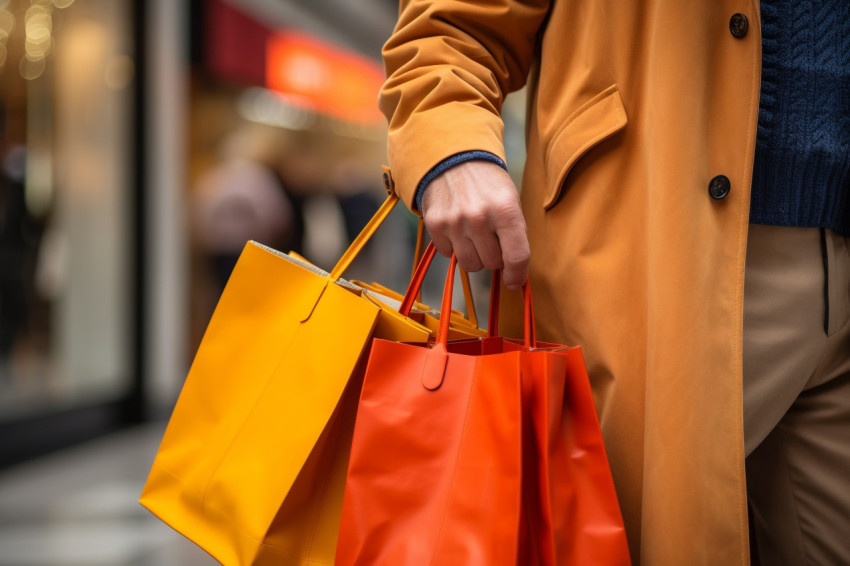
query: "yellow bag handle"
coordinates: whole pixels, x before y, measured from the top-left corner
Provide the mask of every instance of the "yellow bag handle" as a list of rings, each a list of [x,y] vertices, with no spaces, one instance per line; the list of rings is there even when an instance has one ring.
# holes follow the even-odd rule
[[[473,327],[478,327],[478,322],[468,272],[461,268],[460,273],[467,313],[467,319]],[[424,221],[420,215],[418,223],[417,237],[412,270],[411,277],[415,277],[418,266],[422,258],[425,247],[425,230]],[[415,303],[421,303],[421,287],[417,292],[415,299]]]
[[[383,166],[383,180],[388,197],[342,255],[330,273],[328,278],[332,281],[338,280],[385,220],[393,210],[399,199],[396,193],[393,179],[389,167]],[[468,273],[461,269],[461,277],[467,312],[468,320],[472,326],[477,327],[478,323]],[[418,227],[416,247],[414,255],[414,273],[421,258],[424,247],[425,233],[424,223],[420,215]]]
[[[388,216],[395,206],[399,199],[397,195],[393,192],[388,197],[343,254],[331,272],[329,276],[332,281],[338,280],[354,259],[361,251],[365,245]]]
[[[338,280],[354,259],[360,253],[367,242],[369,241],[376,231],[389,215],[397,203],[399,199],[395,191],[395,188],[390,169],[386,166],[383,166],[383,172],[382,176],[385,188],[388,194],[388,197],[343,254],[331,272],[329,276],[332,281]]]
[[[460,274],[462,285],[467,311],[467,317],[469,321],[474,327],[478,327],[478,322],[475,308],[468,274],[466,270],[461,269]]]

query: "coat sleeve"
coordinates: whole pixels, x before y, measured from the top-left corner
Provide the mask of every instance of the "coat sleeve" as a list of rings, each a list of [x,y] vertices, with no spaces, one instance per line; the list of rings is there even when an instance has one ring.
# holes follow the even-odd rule
[[[548,12],[549,0],[402,0],[399,19],[394,32],[382,50],[388,77],[380,93],[379,105],[389,121],[388,155],[398,193],[407,205],[413,209],[414,194],[421,179],[435,165],[450,156],[467,151],[486,151],[505,159],[502,135],[501,107],[506,94],[524,86],[533,59],[538,32]]]

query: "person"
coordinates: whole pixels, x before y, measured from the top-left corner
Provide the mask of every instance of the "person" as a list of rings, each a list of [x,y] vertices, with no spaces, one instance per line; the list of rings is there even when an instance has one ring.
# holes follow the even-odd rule
[[[487,2],[402,0],[397,26],[382,50],[388,75],[379,102],[389,121],[388,152],[394,185],[409,208],[420,213],[441,254],[455,253],[466,270],[502,268],[505,286],[516,289],[528,276],[536,304],[538,332],[544,340],[581,345],[588,366],[634,563],[652,566],[773,564],[850,564],[850,134],[850,7],[836,0],[736,2],[491,0]],[[506,172],[500,111],[506,93],[527,86],[526,159],[520,195]]]

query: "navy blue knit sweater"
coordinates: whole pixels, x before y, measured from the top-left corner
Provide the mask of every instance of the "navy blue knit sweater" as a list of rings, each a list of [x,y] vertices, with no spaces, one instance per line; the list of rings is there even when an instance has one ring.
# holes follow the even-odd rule
[[[751,223],[772,225],[829,228],[844,236],[850,236],[850,0],[761,0],[763,43],[761,94],[752,188]],[[507,167],[496,156],[482,152],[466,152],[451,157],[437,165],[420,182],[416,195],[417,209],[428,183],[445,170],[466,160],[485,159]]]
[[[758,224],[830,228],[845,236],[850,236],[850,3],[846,0],[761,0],[763,45],[761,94],[752,188],[751,222]]]

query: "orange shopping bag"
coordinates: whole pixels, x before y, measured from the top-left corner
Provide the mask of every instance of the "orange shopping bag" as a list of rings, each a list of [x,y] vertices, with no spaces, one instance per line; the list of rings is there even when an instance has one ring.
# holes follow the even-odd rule
[[[453,257],[443,297],[440,326],[435,344],[373,340],[358,408],[348,471],[336,557],[337,566],[410,566],[423,564],[481,566],[629,565],[629,556],[621,518],[580,349],[535,341],[530,290],[525,288],[525,340],[512,340],[496,336],[495,307],[498,301],[498,283],[491,300],[490,335],[482,339],[448,341],[448,326],[455,262]]]

